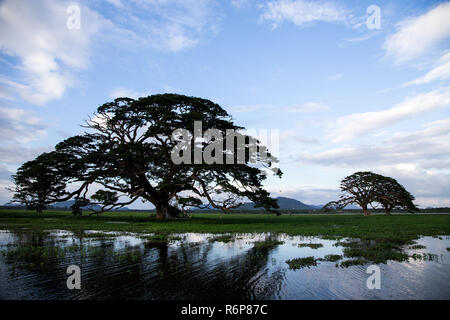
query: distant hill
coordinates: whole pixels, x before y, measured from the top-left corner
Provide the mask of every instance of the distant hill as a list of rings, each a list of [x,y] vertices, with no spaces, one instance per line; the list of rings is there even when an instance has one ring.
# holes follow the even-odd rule
[[[53,203],[50,207],[57,208],[71,209],[71,207],[75,202],[75,200],[67,200],[69,201],[57,202]],[[84,209],[88,209],[99,210],[101,207],[98,205],[90,205],[82,208]]]
[[[69,201],[57,202],[52,204],[51,207],[56,208],[72,209],[71,208],[71,206],[74,204],[75,200],[67,200]],[[101,208],[101,206],[97,205],[87,205],[89,206],[83,207],[83,209],[88,210],[100,210]],[[125,207],[121,208],[116,210],[121,211],[125,211],[129,210],[129,208]]]
[[[321,209],[323,206],[308,205],[298,200],[290,198],[284,197],[278,197],[277,200],[278,200],[279,210],[308,210]],[[263,210],[263,208],[255,208],[253,202],[247,202],[236,208],[233,210]],[[206,208],[201,209],[197,208],[193,208],[190,210],[197,211],[206,211],[219,210],[212,208],[209,204]]]
[[[309,205],[302,202],[298,200],[286,197],[277,197],[278,203],[280,210],[315,210],[322,209],[324,205]],[[60,208],[69,209],[74,204],[74,200],[68,200],[70,201],[60,202],[55,203],[50,207],[56,208]],[[233,210],[264,210],[261,208],[255,208],[253,202],[248,202],[243,204],[239,207]],[[219,210],[208,205],[207,208],[202,209],[196,208],[190,209],[193,211],[214,211]],[[101,207],[97,205],[91,205],[83,209],[93,209],[97,210]],[[360,209],[360,207],[355,205],[350,205],[345,207],[345,209]],[[127,211],[131,209],[124,207],[116,210],[120,211]],[[7,205],[12,206],[9,204],[4,204]]]
[[[361,207],[357,205],[352,204],[350,205],[346,205],[348,206],[344,207],[344,209],[359,210],[361,209]]]
[[[295,199],[284,197],[278,197],[277,200],[278,200],[279,210],[308,210],[319,209],[323,207],[321,206],[307,205],[302,202]],[[244,211],[253,210],[263,210],[263,208],[255,208],[253,202],[242,203],[244,204],[232,210],[246,210]],[[197,211],[206,211],[219,210],[212,208],[209,204],[206,208],[201,209],[197,208],[193,208],[190,210]]]
[[[278,200],[279,210],[307,210],[316,209],[316,206],[307,205],[300,201],[295,199],[284,197],[278,197],[277,200]],[[244,203],[244,204],[237,208],[237,210],[262,210],[262,208],[254,208],[254,203],[252,202],[247,202],[249,203]]]

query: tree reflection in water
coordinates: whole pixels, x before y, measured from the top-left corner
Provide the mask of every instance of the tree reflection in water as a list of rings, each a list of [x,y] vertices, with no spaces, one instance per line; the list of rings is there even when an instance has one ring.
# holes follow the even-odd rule
[[[82,233],[73,234],[69,239],[45,233],[27,232],[13,232],[14,246],[2,246],[2,252],[11,254],[3,254],[0,260],[0,265],[8,266],[9,272],[5,273],[7,288],[0,287],[0,297],[40,299],[270,299],[279,291],[284,275],[283,270],[269,271],[268,267],[270,253],[277,247],[253,247],[229,257],[216,254],[224,248],[219,244],[205,241],[200,243],[182,242],[176,245],[149,242],[132,245],[126,242],[123,248],[117,244],[117,240],[109,239],[87,240]],[[71,264],[80,265],[82,272],[82,290],[68,290],[65,282],[67,278],[66,269]],[[276,236],[269,235],[266,240],[276,240]],[[36,253],[35,248],[46,248]],[[60,248],[66,248],[62,255]],[[31,254],[23,248],[29,248]]]

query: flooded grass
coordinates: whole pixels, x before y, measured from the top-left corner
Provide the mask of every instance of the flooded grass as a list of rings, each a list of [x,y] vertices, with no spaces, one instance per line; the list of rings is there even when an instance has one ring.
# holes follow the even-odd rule
[[[408,249],[426,249],[426,246],[422,245],[413,245],[408,247],[410,248]]]
[[[332,262],[336,262],[342,259],[343,257],[342,255],[332,254],[328,254],[324,256],[324,258],[317,259],[320,261]]]
[[[414,254],[410,256],[415,260],[430,261],[439,261],[439,256],[435,254],[430,253],[426,253],[418,254],[414,253]]]
[[[402,253],[414,245],[426,245],[432,253],[411,252],[408,261],[390,263],[383,267],[383,275],[392,286],[389,292],[376,293],[374,298],[393,297],[404,298],[413,293],[419,295],[413,297],[445,298],[446,282],[449,238],[421,238],[416,242],[407,239],[388,241],[381,239],[356,239],[348,238],[338,241],[314,237],[292,236],[280,233],[207,234],[193,233],[180,234],[158,233],[113,233],[114,238],[110,240],[111,233],[95,238],[95,232],[69,232],[61,230],[53,230],[42,233],[31,230],[0,231],[0,268],[3,272],[0,278],[0,296],[14,298],[67,299],[66,278],[66,266],[73,264],[80,265],[85,285],[80,296],[77,292],[69,293],[71,298],[86,299],[132,298],[141,299],[208,299],[220,297],[275,299],[324,298],[332,296],[338,298],[362,298],[361,294],[372,294],[372,291],[357,291],[360,284],[365,284],[367,276],[364,265],[375,264],[372,260],[390,260],[391,256],[380,256],[382,251]],[[310,244],[322,244],[319,250],[312,250],[310,255],[299,255],[298,243],[305,249]],[[224,241],[227,245],[211,245],[211,239]],[[357,251],[367,249],[369,253]],[[405,290],[405,283],[411,289]],[[50,282],[55,290],[50,290]],[[296,272],[288,271],[304,269]]]
[[[114,262],[118,262],[129,261],[134,262],[138,261],[141,256],[140,251],[118,250],[99,245],[79,244],[81,245],[72,245],[63,247],[51,246],[34,246],[30,245],[22,246],[10,246],[5,250],[0,251],[0,254],[6,259],[15,263],[20,262],[26,262],[28,267],[33,266],[45,267],[49,264],[53,263],[54,260],[63,260],[69,256],[77,256],[82,260],[89,258],[109,257]]]
[[[309,256],[309,257],[300,258],[296,258],[284,261],[288,264],[289,268],[289,269],[294,270],[301,269],[306,267],[317,266],[317,261],[313,256]]]
[[[343,242],[337,242],[335,245],[344,247],[343,251],[344,257],[351,258],[364,258],[364,259],[374,263],[386,263],[388,260],[399,261],[399,262],[408,260],[409,256],[403,252],[403,247],[408,244],[412,244],[412,240],[408,239],[382,239],[372,240],[361,239],[357,240],[351,240]]]
[[[394,215],[390,216],[376,215],[369,217],[365,217],[360,214],[304,214],[276,216],[269,214],[235,214],[197,213],[193,214],[191,219],[182,219],[160,220],[155,218],[154,214],[143,212],[111,212],[96,216],[73,217],[69,211],[46,211],[38,216],[34,212],[23,210],[2,210],[0,212],[0,225],[9,230],[26,229],[40,230],[57,229],[76,231],[90,230],[111,231],[122,231],[148,233],[182,233],[189,232],[222,234],[231,233],[243,233],[264,232],[283,233],[291,235],[320,236],[333,240],[343,237],[375,239],[383,238],[388,239],[406,238],[415,239],[420,236],[438,236],[450,234],[450,215],[444,214],[436,214]]]
[[[299,249],[300,248],[304,247],[308,247],[312,249],[317,249],[323,247],[323,244],[319,243],[302,243],[298,244]]]
[[[59,258],[65,257],[67,253],[71,253],[82,249],[82,246],[55,247],[33,246],[25,246],[10,247],[5,251],[1,251],[1,253],[5,258],[26,261],[45,260],[52,257]]]
[[[183,238],[179,236],[176,236],[164,233],[157,233],[159,234],[149,235],[141,235],[138,237],[147,241],[147,244],[167,244],[170,242],[183,240]]]
[[[207,241],[211,242],[219,242],[228,243],[234,241],[234,236],[232,235],[220,235],[222,236],[217,236],[212,238]]]
[[[359,265],[363,265],[367,263],[368,263],[368,261],[364,259],[350,259],[352,260],[347,260],[343,261],[339,264],[339,266],[343,268],[347,268],[353,266]],[[336,266],[338,266],[338,265],[337,263]]]
[[[284,244],[284,241],[272,240],[268,240],[264,241],[260,241],[254,242],[254,247],[257,248],[274,247],[279,245]]]

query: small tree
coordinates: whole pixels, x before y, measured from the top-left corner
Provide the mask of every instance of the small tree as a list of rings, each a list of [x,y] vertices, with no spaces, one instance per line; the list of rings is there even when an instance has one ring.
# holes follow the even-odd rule
[[[390,177],[386,177],[372,172],[357,172],[341,180],[341,190],[343,193],[337,203],[338,203],[340,207],[344,207],[349,204],[356,203],[362,208],[365,216],[371,215],[367,207],[373,203],[378,203],[382,205],[388,216],[394,208],[402,208],[411,211],[419,210],[413,203],[414,197],[403,186],[394,179]]]
[[[336,211],[342,209],[343,209],[342,205],[343,204],[338,201],[331,201],[329,202],[323,206],[323,210],[326,212],[332,211]]]
[[[82,214],[82,209],[90,204],[90,201],[88,200],[89,199],[76,197],[74,201],[74,203],[71,207],[73,215],[78,216],[76,215],[81,216]]]
[[[346,177],[341,181],[340,188],[343,193],[340,198],[339,203],[340,201],[342,208],[349,204],[358,204],[363,210],[365,216],[371,215],[367,207],[374,201],[377,194],[377,190],[380,184],[384,177],[378,174],[370,172],[358,172]]]
[[[53,167],[54,161],[54,153],[43,153],[34,160],[24,163],[12,177],[15,187],[7,189],[14,192],[13,198],[11,202],[20,203],[26,205],[27,209],[34,209],[37,213],[41,213],[45,208],[48,205],[67,195],[66,188],[66,179],[62,177],[57,169]]]

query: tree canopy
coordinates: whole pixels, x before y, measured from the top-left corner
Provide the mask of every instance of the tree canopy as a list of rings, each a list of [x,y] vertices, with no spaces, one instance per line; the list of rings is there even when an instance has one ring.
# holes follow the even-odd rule
[[[118,98],[99,107],[93,117],[86,121],[84,134],[71,137],[59,143],[44,163],[40,157],[21,167],[16,175],[19,181],[26,170],[33,179],[51,172],[54,179],[45,185],[57,188],[45,202],[64,201],[71,197],[86,198],[90,188],[96,186],[99,190],[90,198],[101,205],[104,211],[130,204],[139,199],[151,202],[156,208],[157,216],[161,218],[176,217],[187,207],[207,205],[227,212],[243,203],[245,197],[266,210],[276,212],[277,203],[262,186],[268,170],[277,161],[258,140],[240,132],[243,128],[235,125],[230,115],[217,104],[205,99],[174,94],[160,94],[137,99]],[[174,152],[183,159],[192,160],[179,163],[174,162]],[[16,184],[16,195],[26,190],[23,184]],[[282,172],[276,169],[275,174],[281,178]],[[66,188],[67,184],[73,187],[70,193]],[[203,153],[210,157],[202,158]]]
[[[385,210],[386,214],[389,215],[393,209],[404,209],[413,212],[419,210],[413,202],[415,200],[414,196],[407,191],[398,181],[393,178],[389,177],[383,177],[382,181],[379,185],[376,191],[374,199],[377,203],[381,204]]]
[[[383,207],[389,216],[392,210],[398,208],[405,209],[409,211],[414,211],[419,209],[413,204],[414,196],[409,193],[404,187],[393,178],[366,171],[364,172],[357,172],[344,178],[341,182],[340,187],[342,193],[338,201],[332,202],[333,206],[343,208],[350,204],[358,204],[363,210],[365,216],[370,215],[369,206],[378,203]]]
[[[14,192],[12,202],[23,203],[29,209],[34,209],[39,213],[48,205],[65,197],[69,194],[66,189],[68,178],[60,175],[58,168],[54,167],[54,153],[43,153],[35,159],[27,162],[22,165],[12,177],[14,184],[14,188],[8,190]]]

